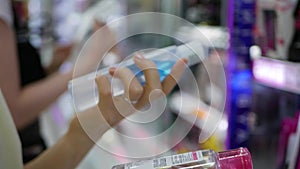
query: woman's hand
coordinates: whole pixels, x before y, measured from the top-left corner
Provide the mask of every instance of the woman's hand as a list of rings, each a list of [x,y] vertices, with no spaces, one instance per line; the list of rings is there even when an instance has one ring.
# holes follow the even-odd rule
[[[142,86],[131,71],[127,68],[111,68],[110,73],[113,77],[121,80],[124,86],[124,95],[114,97],[112,91],[111,84],[107,76],[100,76],[96,78],[96,83],[98,87],[99,102],[98,105],[78,114],[76,118],[71,123],[69,131],[72,131],[81,137],[87,135],[95,142],[108,130],[113,127],[126,117],[138,111],[142,108],[147,105],[153,100],[157,99],[159,97],[169,94],[177,83],[184,71],[186,66],[187,60],[179,60],[173,67],[170,74],[165,78],[163,82],[160,82],[159,74],[155,64],[149,60],[140,55],[135,55],[134,60],[135,64],[142,70],[145,76],[146,82],[144,86]]]
[[[156,99],[162,96],[168,95],[177,83],[184,71],[186,66],[187,60],[180,60],[176,63],[172,69],[171,73],[167,76],[163,82],[160,82],[160,76],[155,64],[150,60],[146,59],[141,55],[137,55],[133,58],[135,63],[144,73],[146,82],[144,86],[142,86],[131,71],[127,68],[110,68],[110,74],[114,77],[119,79],[123,82],[124,88],[124,95],[115,97],[112,94],[111,84],[106,76],[101,76],[97,77],[96,81],[98,88],[100,102],[99,100],[98,106],[99,110],[106,121],[113,127],[123,119],[132,114],[138,111],[142,108],[150,103],[151,101]]]
[[[73,44],[68,44],[70,45],[59,46],[55,46],[55,47],[52,58],[51,63],[45,68],[48,75],[49,74],[56,72],[60,67],[70,56],[73,48]]]

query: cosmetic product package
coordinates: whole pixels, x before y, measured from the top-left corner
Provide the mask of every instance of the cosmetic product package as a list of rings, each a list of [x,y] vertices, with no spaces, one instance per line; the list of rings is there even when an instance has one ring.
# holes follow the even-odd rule
[[[262,51],[262,55],[267,57],[284,60],[288,60],[289,50],[291,42],[293,38],[295,27],[290,25],[294,25],[294,18],[293,14],[295,9],[296,4],[296,0],[284,0],[280,1],[274,0],[257,0],[256,5],[256,21],[254,33],[255,39],[256,44],[261,47]]]
[[[253,168],[252,164],[252,160],[251,156],[249,152],[246,148],[240,148],[216,153],[212,150],[202,150],[191,152],[167,156],[145,160],[118,165],[111,168],[114,169],[251,169]]]

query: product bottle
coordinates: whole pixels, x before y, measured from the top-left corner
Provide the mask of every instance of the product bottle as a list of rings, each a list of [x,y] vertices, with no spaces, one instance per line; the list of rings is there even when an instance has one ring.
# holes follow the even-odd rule
[[[252,160],[251,156],[249,152],[246,148],[241,148],[217,153],[212,150],[203,150],[174,155],[151,159],[149,160],[140,161],[124,164],[118,165],[111,168],[114,169],[251,169],[253,168],[252,164]]]
[[[152,50],[149,52],[144,52],[143,56],[148,59],[151,59],[156,65],[158,69],[160,76],[161,82],[170,72],[172,67],[177,60],[184,58],[188,58],[188,66],[193,65],[200,62],[204,58],[208,55],[208,49],[204,47],[201,43],[202,42],[194,41],[189,43],[178,46],[170,46],[165,48]],[[94,80],[97,75],[108,75],[108,71],[110,67],[106,67],[97,71],[98,72],[88,74],[78,78],[74,79],[69,82],[69,90],[72,95],[76,111],[81,111],[86,109],[92,106],[97,104],[98,100],[97,91],[97,87]],[[135,65],[133,60],[131,58],[124,61],[119,64],[111,66],[116,68],[123,67],[127,67],[135,74],[137,79],[141,82],[141,84],[145,83],[145,78],[142,71]],[[114,96],[120,95],[124,92],[122,83],[118,80],[115,77],[112,81],[112,88]]]

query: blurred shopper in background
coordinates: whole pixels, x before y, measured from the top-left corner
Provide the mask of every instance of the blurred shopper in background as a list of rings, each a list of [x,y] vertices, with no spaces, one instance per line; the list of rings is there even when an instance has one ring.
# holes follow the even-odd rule
[[[46,70],[42,67],[38,51],[30,44],[28,36],[29,35],[27,21],[26,1],[17,1],[1,0],[0,13],[0,41],[1,45],[0,54],[0,70],[0,85],[12,114],[15,123],[19,133],[23,148],[23,159],[25,163],[34,158],[47,148],[40,134],[39,122],[38,118],[41,112],[48,106],[56,100],[56,98],[66,90],[67,82],[72,78],[72,72],[61,74],[54,71],[54,67],[58,67],[60,63],[48,70],[53,73],[47,74]]]
[[[96,105],[82,112],[78,112],[77,116],[72,119],[69,129],[65,135],[52,147],[47,150],[39,156],[25,165],[25,169],[71,169],[76,167],[94,145],[102,136],[106,131],[115,126],[122,120],[150,103],[149,98],[156,99],[162,96],[169,94],[181,77],[184,71],[187,60],[179,60],[173,67],[171,73],[161,83],[158,71],[152,61],[145,59],[140,55],[136,55],[134,59],[135,63],[143,72],[145,76],[146,82],[143,87],[128,68],[122,68],[118,69],[114,68],[110,68],[110,75],[120,79],[123,83],[125,91],[124,95],[113,97],[110,82],[105,75],[96,78],[96,82],[98,89],[98,94],[100,102]],[[0,115],[1,118],[7,118],[4,111]],[[1,133],[5,130],[1,130],[0,129],[0,134],[4,136],[9,135],[8,133]],[[17,162],[22,161],[14,157],[10,160]],[[1,127],[7,128],[8,126],[2,126]],[[134,99],[134,103],[130,101]],[[10,165],[7,161],[6,165]]]
[[[0,0],[0,84],[2,92],[6,99],[19,134],[22,143],[24,164],[37,156],[46,149],[44,141],[40,134],[39,119],[40,114],[62,94],[67,88],[68,81],[72,79],[72,75],[73,69],[60,71],[59,67],[69,56],[72,46],[58,47],[54,53],[52,64],[46,68],[42,66],[38,50],[33,47],[29,41],[28,16],[27,1],[22,1]],[[95,64],[95,60],[91,59],[87,59],[85,66],[82,66],[78,75],[86,73],[93,69],[91,65]],[[111,37],[105,41],[113,41]],[[108,38],[111,34],[107,33]],[[105,50],[105,46],[101,46]]]

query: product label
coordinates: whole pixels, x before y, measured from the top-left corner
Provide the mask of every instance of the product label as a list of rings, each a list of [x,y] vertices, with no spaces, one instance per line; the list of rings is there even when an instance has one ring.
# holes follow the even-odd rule
[[[126,169],[137,169],[141,168],[146,169],[157,169],[168,168],[172,166],[177,166],[192,163],[205,163],[206,160],[208,160],[208,157],[203,157],[203,154],[207,152],[207,156],[208,155],[208,151],[195,151],[197,152],[192,152],[181,154],[170,156],[163,157],[145,161],[140,161],[127,164],[123,167]]]

